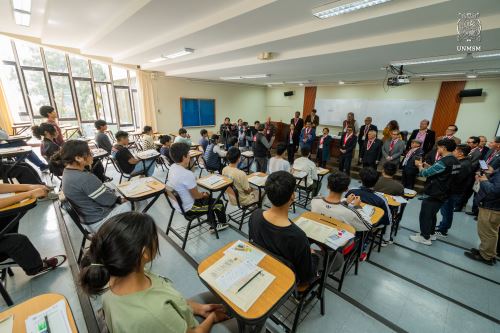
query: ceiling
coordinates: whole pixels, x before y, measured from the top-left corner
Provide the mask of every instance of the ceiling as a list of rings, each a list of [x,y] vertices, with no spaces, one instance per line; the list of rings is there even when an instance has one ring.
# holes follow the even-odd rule
[[[482,51],[500,50],[500,0],[395,0],[378,6],[323,20],[315,18],[311,10],[333,0],[212,0],[208,1],[190,0],[33,0],[31,27],[16,26],[12,15],[1,14],[0,32],[39,38],[43,44],[79,49],[82,54],[107,57],[118,63],[139,65],[144,69],[163,72],[169,76],[216,80],[221,77],[257,74],[270,74],[269,78],[237,80],[242,83],[263,84],[273,82],[308,81],[312,84],[329,84],[341,80],[347,82],[383,80],[387,73],[382,68],[392,61],[414,58],[457,54],[457,13],[462,12],[479,12],[482,28],[480,47]],[[500,57],[481,60],[469,58],[463,60],[444,63],[407,66],[408,73],[450,72],[500,69]],[[163,55],[176,52],[186,47],[195,49],[194,53],[184,57],[154,63],[148,62]],[[0,1],[0,13],[12,13],[10,1]],[[260,52],[273,52],[273,59],[265,61],[256,58]]]

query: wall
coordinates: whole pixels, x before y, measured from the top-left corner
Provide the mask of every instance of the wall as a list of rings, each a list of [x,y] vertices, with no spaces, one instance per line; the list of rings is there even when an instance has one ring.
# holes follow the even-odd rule
[[[204,127],[209,131],[217,131],[226,116],[230,117],[232,122],[236,122],[239,117],[252,124],[256,120],[263,120],[265,116],[266,87],[260,87],[227,83],[221,83],[197,81],[179,78],[158,77],[154,82],[155,103],[157,107],[156,118],[157,116],[158,131],[164,133],[176,133],[181,126],[180,97],[207,98],[212,98],[216,100],[216,127]],[[194,140],[198,141],[200,128],[196,127],[187,130]]]
[[[304,87],[284,87],[279,86],[267,88],[265,111],[267,115],[271,116],[273,120],[282,121],[288,123],[296,111],[298,111],[302,114],[304,99]],[[294,91],[294,95],[287,97],[283,95],[285,91]]]

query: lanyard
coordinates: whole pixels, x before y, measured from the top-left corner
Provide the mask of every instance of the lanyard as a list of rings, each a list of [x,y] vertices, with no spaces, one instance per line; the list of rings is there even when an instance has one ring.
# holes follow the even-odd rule
[[[346,135],[344,138],[344,145],[346,145],[346,142],[350,139],[353,134],[349,134],[351,135]]]
[[[371,140],[368,140],[367,143],[367,150],[371,150],[370,149],[373,144],[375,140],[375,139]]]

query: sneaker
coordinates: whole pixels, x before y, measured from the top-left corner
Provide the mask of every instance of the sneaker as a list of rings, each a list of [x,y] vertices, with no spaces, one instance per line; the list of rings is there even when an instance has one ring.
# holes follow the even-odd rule
[[[435,234],[434,235],[438,237],[445,238],[447,238],[447,233],[440,231],[435,231]],[[432,236],[431,237],[432,239]]]
[[[470,252],[474,254],[479,254],[480,253],[478,249],[474,248],[472,248],[471,247]]]
[[[39,271],[32,275],[36,275],[44,273],[55,269],[60,266],[66,261],[67,257],[64,255],[58,255],[50,258],[46,258],[42,260],[43,264],[43,266]]]
[[[389,245],[394,243],[393,240],[382,240],[381,246],[384,247],[388,246]]]
[[[495,263],[493,259],[488,260],[483,258],[479,253],[476,254],[471,252],[465,251],[464,254],[467,257],[474,260],[482,262],[485,264],[492,266],[495,264],[493,263]]]
[[[362,252],[359,258],[360,261],[365,261],[367,258],[367,254],[366,252]]]
[[[432,241],[436,241],[437,239],[437,235],[435,234],[431,234],[430,237],[431,242]]]
[[[216,226],[216,228],[217,232],[221,231],[227,228],[228,228],[229,225],[226,223],[218,223]],[[210,227],[209,232],[211,233],[215,233],[215,229],[214,231],[213,227]]]
[[[415,242],[430,246],[432,243],[430,239],[426,239],[419,234],[417,232],[417,234],[410,236],[409,235],[410,240],[414,241]]]

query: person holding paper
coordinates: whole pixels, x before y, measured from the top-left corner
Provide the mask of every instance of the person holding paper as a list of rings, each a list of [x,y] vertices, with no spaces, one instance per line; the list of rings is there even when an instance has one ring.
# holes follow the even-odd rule
[[[235,320],[226,321],[228,317],[222,304],[214,302],[215,297],[207,293],[194,297],[198,299],[208,301],[208,305],[192,300],[186,300],[175,288],[172,281],[150,272],[145,268],[158,254],[159,247],[157,229],[153,218],[146,214],[135,212],[130,212],[118,215],[108,220],[94,236],[90,247],[82,259],[79,280],[79,284],[85,293],[92,296],[104,294],[102,298],[106,325],[112,333],[137,332],[205,333],[210,331],[214,324],[221,322],[227,331],[237,331]],[[195,316],[203,317],[199,324]]]
[[[394,180],[394,176],[397,170],[397,166],[392,163],[386,162],[383,166],[382,176],[378,180],[374,188],[375,191],[395,196],[404,196],[404,186],[398,181]]]
[[[236,147],[231,147],[228,151],[226,157],[230,164],[222,170],[222,175],[232,179],[233,181],[233,185],[238,192],[240,205],[247,206],[258,201],[259,197],[258,191],[251,188],[246,175],[243,171],[238,168],[239,163],[241,158],[241,151]],[[230,195],[229,198],[232,205],[236,206],[237,204],[234,197]]]

